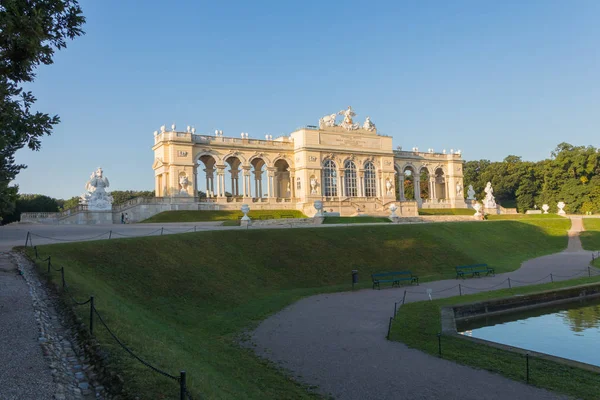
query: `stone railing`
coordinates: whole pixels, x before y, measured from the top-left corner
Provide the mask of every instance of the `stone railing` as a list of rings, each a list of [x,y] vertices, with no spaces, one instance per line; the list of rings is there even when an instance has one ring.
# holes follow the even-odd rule
[[[164,141],[173,140],[201,144],[230,144],[238,146],[247,146],[245,145],[256,147],[292,149],[293,147],[293,140],[287,136],[281,136],[275,139],[271,140],[254,139],[250,138],[246,139],[220,136],[194,134],[186,132],[164,132],[155,136],[155,144]]]
[[[462,154],[454,153],[446,153],[448,154],[440,153],[418,152],[398,150],[394,150],[394,155],[405,158],[415,157],[428,158],[460,159]]]

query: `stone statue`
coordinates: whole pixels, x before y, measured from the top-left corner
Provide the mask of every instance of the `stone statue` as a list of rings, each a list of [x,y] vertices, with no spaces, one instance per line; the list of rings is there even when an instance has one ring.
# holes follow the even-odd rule
[[[104,189],[109,187],[109,182],[107,178],[103,176],[103,171],[100,167],[95,171],[93,172],[85,186],[86,192],[80,198],[80,204],[87,205],[88,210],[96,211],[100,210],[101,211],[111,210],[113,199]]]
[[[376,130],[376,128],[375,124],[371,121],[369,116],[367,116],[365,121],[363,125],[363,129],[371,132]]]
[[[456,185],[456,197],[462,197],[463,195],[463,187],[461,183],[459,181]]]
[[[287,182],[286,192],[289,193],[291,193],[291,187],[290,182]]]
[[[475,192],[472,185],[470,185],[468,186],[467,199],[470,200],[475,200]]]
[[[160,132],[163,133],[167,132],[166,131],[166,126],[164,125],[163,124],[160,128]]]
[[[495,199],[493,195],[493,189],[491,183],[492,182],[488,182],[484,190],[486,194],[486,195],[483,202],[485,208],[496,208],[496,204]]]
[[[352,119],[352,117],[356,116],[356,114],[352,109],[350,105],[346,110],[342,110],[338,112],[339,115],[343,115],[344,116],[343,121],[340,126],[344,127],[347,130],[355,130],[359,128],[359,124],[355,124]]]
[[[311,177],[310,182],[311,190],[311,194],[317,194],[317,189],[318,182],[316,178],[315,177]]]
[[[179,178],[179,183],[181,187],[180,194],[181,195],[186,196],[188,195],[187,188],[189,184],[189,180],[187,176],[185,175],[181,175]]]
[[[388,178],[386,180],[385,186],[386,184],[387,194],[389,195],[393,194],[393,185],[392,181]]]
[[[336,115],[338,115],[334,113],[334,114],[327,115],[323,117],[319,120],[319,127],[322,128],[329,127],[333,127],[337,125],[335,123],[336,119]]]

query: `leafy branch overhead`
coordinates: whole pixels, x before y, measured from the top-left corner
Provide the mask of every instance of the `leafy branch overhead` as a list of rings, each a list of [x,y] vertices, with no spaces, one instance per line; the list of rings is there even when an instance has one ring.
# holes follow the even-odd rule
[[[14,156],[17,150],[26,146],[33,150],[39,150],[41,146],[41,138],[46,135],[50,135],[54,126],[61,121],[58,116],[32,110],[36,99],[32,92],[23,90],[22,84],[34,81],[36,68],[42,64],[47,65],[52,64],[55,51],[66,47],[67,41],[83,34],[82,27],[85,21],[81,8],[76,0],[1,0],[0,6],[0,186],[0,216],[13,210],[17,191],[15,186],[9,187],[10,183],[25,165],[16,164]]]

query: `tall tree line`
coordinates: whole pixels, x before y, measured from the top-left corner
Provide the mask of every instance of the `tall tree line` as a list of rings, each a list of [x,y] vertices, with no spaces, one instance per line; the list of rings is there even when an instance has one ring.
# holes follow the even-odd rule
[[[506,207],[515,207],[521,212],[540,207],[544,204],[549,204],[551,213],[557,211],[556,205],[560,200],[566,203],[565,211],[572,213],[600,212],[600,150],[590,146],[575,146],[564,142],[559,144],[548,159],[536,162],[523,161],[520,156],[510,155],[500,162],[491,162],[487,160],[469,161],[464,164],[464,186],[473,185],[478,200],[485,198],[484,187],[488,181],[492,183],[497,202]]]

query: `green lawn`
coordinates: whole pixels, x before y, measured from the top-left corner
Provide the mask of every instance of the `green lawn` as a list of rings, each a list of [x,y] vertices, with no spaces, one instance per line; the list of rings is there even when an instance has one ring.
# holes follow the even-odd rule
[[[354,217],[325,217],[323,223],[324,224],[350,224],[371,223],[389,223],[392,221],[388,218],[384,217],[360,216]]]
[[[166,211],[155,215],[141,222],[144,223],[158,223],[181,222],[196,222],[219,221],[237,220],[243,216],[242,211],[183,211]],[[268,219],[291,218],[307,218],[304,214],[297,210],[251,210],[247,215],[252,219]]]
[[[560,216],[556,214],[498,214],[500,215],[489,214],[488,217],[489,220],[529,220],[552,219],[567,219],[567,218]]]
[[[495,291],[422,302],[408,303],[400,308],[391,329],[390,339],[403,342],[409,346],[438,356],[438,342],[437,333],[441,331],[440,311],[442,307],[451,305],[536,292],[580,284],[600,281],[600,276],[540,285]],[[469,341],[453,335],[442,335],[442,357],[477,368],[484,369],[501,374],[515,380],[525,381],[525,357],[520,354]],[[600,385],[600,375],[581,369],[567,366],[546,360],[531,358],[530,363],[530,383],[536,386],[560,392],[583,399],[598,399],[598,389]]]
[[[393,225],[249,231],[212,231],[173,235],[39,246],[40,256],[51,255],[55,268],[64,267],[66,279],[78,298],[83,300],[93,293],[99,310],[116,334],[142,357],[173,374],[186,368],[190,388],[195,397],[260,399],[271,398],[309,398],[312,394],[250,351],[237,345],[240,335],[269,315],[306,295],[350,289],[351,269],[359,269],[360,288],[370,287],[369,273],[411,269],[422,281],[454,277],[454,266],[485,262],[502,272],[516,269],[523,260],[562,250],[567,244],[566,232],[570,221],[565,219],[547,220],[442,223],[414,225]],[[97,324],[96,335],[109,354],[111,362],[124,376],[129,393],[144,398],[173,398],[178,390],[174,383],[148,370],[116,346]],[[89,318],[86,306],[77,309],[85,322]],[[55,273],[52,278],[58,283],[59,274]],[[45,271],[45,264],[40,262],[40,270]]]
[[[595,251],[600,250],[600,218],[583,218],[583,222],[585,231],[580,233],[580,237],[582,245],[585,250],[591,250]]]
[[[474,210],[466,208],[456,208],[452,209],[448,208],[449,209],[418,209],[419,215],[472,215],[476,212]]]

